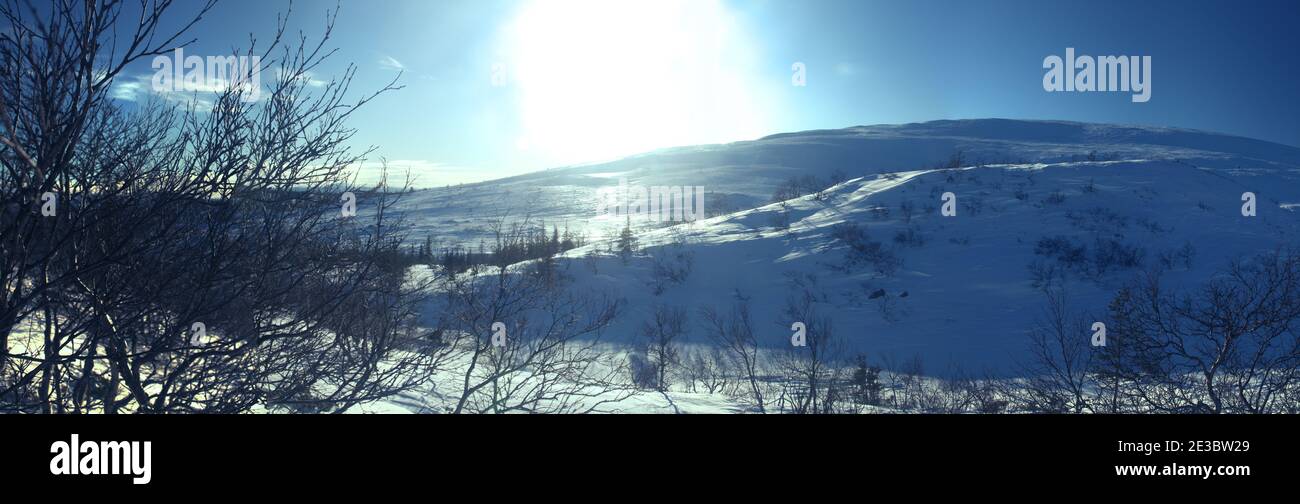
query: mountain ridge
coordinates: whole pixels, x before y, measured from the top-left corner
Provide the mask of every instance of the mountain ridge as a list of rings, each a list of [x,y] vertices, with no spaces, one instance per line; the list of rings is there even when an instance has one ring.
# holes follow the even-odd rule
[[[608,329],[613,341],[634,342],[641,324],[657,305],[718,308],[739,297],[751,299],[763,319],[765,345],[778,349],[791,322],[780,318],[790,297],[805,293],[835,318],[849,350],[901,362],[914,356],[934,367],[965,366],[968,371],[1008,373],[1042,309],[1044,285],[1063,285],[1082,316],[1101,317],[1115,291],[1142,273],[1158,269],[1174,286],[1194,287],[1234,261],[1300,241],[1300,149],[1209,133],[1077,123],[984,120],[944,121],[795,136],[654,154],[595,166],[549,171],[491,183],[413,194],[426,207],[407,208],[439,244],[491,242],[493,223],[510,220],[541,228],[570,228],[588,234],[588,245],[566,252],[569,273],[585,291],[606,291],[627,301],[628,312]],[[735,203],[735,208],[714,208],[707,219],[685,223],[633,223],[639,251],[627,261],[615,254],[613,238],[625,224],[624,217],[594,214],[597,191],[620,183],[707,187],[708,204]],[[811,176],[821,185],[777,201],[772,191],[790,177]],[[1242,197],[1247,192],[1257,195],[1258,217],[1242,216]],[[954,197],[955,217],[939,214],[949,194]],[[689,271],[666,281],[664,271]],[[838,171],[846,176],[837,183],[830,176]]]
[[[1300,170],[1300,148],[1242,137],[1177,128],[1143,127],[1062,121],[1032,121],[1005,119],[968,119],[785,133],[750,141],[663,149],[604,163],[549,169],[490,181],[416,191],[399,206],[416,216],[415,238],[474,245],[490,236],[487,220],[526,215],[555,224],[583,227],[594,217],[598,190],[617,186],[622,179],[633,185],[705,187],[707,209],[715,213],[751,208],[769,202],[777,188],[791,179],[810,177],[822,181],[932,168],[947,164],[960,156],[962,165],[1054,163],[1094,160],[1163,160],[1224,171],[1278,170],[1283,172]],[[452,229],[426,224],[440,219],[456,220]],[[598,225],[589,231],[594,237],[607,234],[608,229]],[[465,203],[470,212],[443,212]]]

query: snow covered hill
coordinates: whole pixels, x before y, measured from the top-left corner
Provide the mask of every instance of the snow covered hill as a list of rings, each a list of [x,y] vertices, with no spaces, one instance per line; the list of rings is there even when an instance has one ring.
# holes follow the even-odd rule
[[[931,170],[853,180],[828,191],[820,202],[811,194],[791,203],[787,210],[776,204],[675,228],[655,230],[641,235],[645,255],[624,265],[608,253],[597,267],[576,270],[582,284],[610,288],[628,297],[632,311],[612,333],[630,335],[656,304],[723,305],[738,294],[751,298],[766,320],[771,344],[780,345],[788,336],[791,322],[779,313],[789,297],[807,290],[824,302],[838,332],[858,350],[903,361],[917,355],[936,373],[958,365],[969,371],[1001,370],[1024,350],[1028,331],[1042,315],[1044,275],[1059,267],[1075,308],[1100,315],[1114,291],[1140,271],[1164,267],[1170,280],[1192,286],[1232,260],[1300,241],[1300,217],[1283,206],[1300,199],[1300,187],[1290,174],[1262,174],[1238,177],[1168,161],[1121,161],[995,166],[957,170]],[[869,242],[878,242],[899,261],[895,271],[882,273],[869,263],[845,268],[850,247],[835,229],[855,223]],[[654,258],[672,256],[676,241],[693,254],[692,275],[655,296]],[[1240,195],[1253,189],[1266,196],[1257,217],[1241,217]],[[938,211],[945,191],[957,195],[957,216],[943,218]],[[1076,260],[1052,254],[1057,242],[1082,252]],[[785,211],[794,215],[787,231],[774,224]],[[591,250],[570,251],[574,258]],[[910,220],[904,208],[914,206]]]
[[[792,321],[783,311],[790,300],[809,295],[850,351],[896,362],[919,358],[929,373],[942,374],[958,369],[1004,373],[1024,354],[1027,333],[1042,316],[1045,284],[1065,286],[1072,309],[1099,316],[1116,289],[1143,271],[1161,270],[1174,285],[1194,286],[1236,259],[1300,241],[1300,149],[1251,139],[1178,129],[993,119],[866,127],[776,135],[752,142],[668,149],[609,163],[551,170],[491,182],[414,192],[402,205],[421,239],[426,232],[438,243],[475,243],[489,236],[490,222],[505,215],[589,232],[593,242],[565,253],[567,270],[584,289],[611,292],[627,300],[627,310],[608,332],[613,341],[631,342],[659,304],[686,308],[696,328],[699,307],[725,308],[741,298],[752,304],[762,341],[774,349],[788,343]],[[611,250],[610,233],[624,222],[594,215],[597,189],[616,185],[621,178],[638,185],[705,186],[714,205],[724,196],[736,211],[685,225],[638,227],[639,253],[626,262]],[[809,175],[829,182],[838,171],[850,179],[826,190],[771,204],[772,192],[787,178]],[[1243,193],[1257,196],[1257,215],[1242,216]],[[945,192],[955,196],[956,216],[941,216]],[[708,342],[694,329],[691,343]]]
[[[491,222],[505,216],[586,230],[595,238],[611,231],[609,222],[594,220],[597,190],[617,186],[620,180],[639,186],[703,186],[707,194],[706,207],[711,213],[747,209],[769,202],[777,186],[790,178],[808,176],[824,181],[840,174],[847,178],[930,168],[947,163],[960,151],[965,165],[1005,163],[1057,163],[1089,160],[1152,160],[1177,161],[1241,176],[1257,172],[1288,172],[1300,166],[1300,148],[1239,137],[1182,129],[1091,124],[1070,122],[985,119],[870,126],[780,134],[753,141],[665,149],[606,163],[553,169],[493,181],[420,190],[407,197],[402,206],[415,225],[414,241],[430,236],[441,245],[460,243],[471,247],[491,237]]]

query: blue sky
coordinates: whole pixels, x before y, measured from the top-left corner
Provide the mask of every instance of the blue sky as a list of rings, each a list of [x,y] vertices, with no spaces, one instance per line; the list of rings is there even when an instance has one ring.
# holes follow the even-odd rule
[[[377,90],[401,69],[403,89],[381,97],[355,117],[358,147],[372,145],[397,168],[411,168],[422,186],[466,182],[618,157],[661,147],[752,139],[769,133],[870,124],[985,117],[1052,119],[1190,127],[1300,145],[1299,55],[1300,1],[1215,1],[829,0],[390,0],[367,2],[343,0],[333,44],[339,51],[317,74],[322,79],[354,62],[359,68],[354,90]],[[1047,93],[1042,86],[1044,57],[1064,54],[1066,46],[1088,55],[1152,56],[1152,97],[1148,103],[1131,103],[1128,93]],[[221,3],[194,33],[199,40],[188,54],[228,54],[230,48],[246,45],[249,32],[266,38],[287,1],[234,0]],[[290,26],[312,37],[321,33],[325,13],[336,1],[298,0]],[[806,67],[806,86],[792,86],[792,64]],[[131,71],[141,76],[152,72],[147,63]],[[120,93],[123,99],[142,99],[141,93]],[[179,9],[190,9],[197,1],[181,0]]]

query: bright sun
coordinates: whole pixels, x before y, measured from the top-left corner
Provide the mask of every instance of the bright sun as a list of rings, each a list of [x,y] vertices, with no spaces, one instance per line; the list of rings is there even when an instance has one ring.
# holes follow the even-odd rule
[[[504,32],[505,80],[517,95],[522,132],[518,146],[563,162],[596,161],[669,146],[730,141],[756,137],[765,131],[758,104],[752,99],[752,44],[747,43],[724,6],[713,0],[536,0],[523,7]]]

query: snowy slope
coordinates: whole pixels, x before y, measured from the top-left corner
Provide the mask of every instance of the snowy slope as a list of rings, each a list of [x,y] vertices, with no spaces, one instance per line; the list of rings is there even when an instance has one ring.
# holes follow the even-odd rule
[[[779,314],[797,279],[826,300],[825,313],[832,314],[838,332],[858,350],[902,360],[918,354],[935,373],[958,364],[968,370],[1001,370],[1023,350],[1027,331],[1041,314],[1043,299],[1028,270],[1040,238],[1062,236],[1095,249],[1098,237],[1142,251],[1141,268],[1116,268],[1099,274],[1067,273],[1071,302],[1081,310],[1101,313],[1114,290],[1140,270],[1161,264],[1161,253],[1174,258],[1187,243],[1195,249],[1189,266],[1176,258],[1167,276],[1174,281],[1198,283],[1233,258],[1265,251],[1282,244],[1300,244],[1300,215],[1283,207],[1285,201],[1300,201],[1300,186],[1291,173],[1237,177],[1166,161],[1137,161],[993,166],[955,171],[913,171],[896,180],[874,178],[855,180],[835,188],[823,202],[807,196],[790,205],[797,218],[786,233],[770,225],[780,206],[772,205],[681,227],[688,247],[694,254],[694,271],[687,281],[657,296],[650,291],[652,259],[643,256],[623,266],[618,258],[606,256],[595,270],[575,268],[580,283],[613,289],[627,296],[632,310],[612,333],[631,335],[656,303],[688,306],[723,305],[738,291],[751,298],[774,346],[784,343],[791,322]],[[866,266],[846,274],[840,271],[847,247],[830,236],[834,225],[855,221],[903,262],[896,273],[882,277]],[[659,255],[676,232],[664,228],[641,235],[648,256]],[[1240,216],[1240,193],[1252,189],[1264,195],[1257,218]],[[954,192],[959,203],[957,217],[942,217],[937,212],[943,192]],[[922,237],[923,245],[903,245],[893,236],[910,227]],[[898,209],[910,201],[918,209],[908,225]],[[876,215],[875,208],[891,209],[889,217]],[[883,313],[881,303],[893,303],[893,312]],[[581,249],[570,252],[573,257],[589,252]],[[978,213],[966,204],[978,201]],[[870,299],[881,288],[886,296]]]
[[[1251,139],[1183,129],[1105,125],[1067,122],[986,119],[871,126],[781,134],[753,141],[666,149],[607,163],[547,170],[500,180],[421,190],[409,195],[401,205],[416,226],[412,240],[433,236],[439,244],[462,243],[471,246],[490,237],[490,222],[506,216],[579,229],[588,228],[593,237],[610,231],[606,222],[590,220],[595,211],[597,190],[617,186],[621,178],[634,185],[703,186],[709,194],[705,206],[713,210],[750,208],[768,202],[778,184],[791,177],[809,175],[823,180],[840,171],[848,178],[929,168],[949,160],[955,152],[962,151],[968,164],[1019,163],[1055,163],[1086,160],[1091,152],[1101,159],[1132,160],[1177,160],[1198,166],[1226,170],[1293,170],[1300,165],[1300,149]]]
[[[614,341],[631,341],[656,304],[683,306],[693,314],[703,305],[724,308],[740,295],[751,300],[764,343],[776,348],[788,341],[790,323],[781,312],[789,297],[805,290],[814,294],[851,350],[901,361],[918,355],[932,374],[953,370],[1005,372],[1024,349],[1026,333],[1040,316],[1044,299],[1033,281],[1030,264],[1053,261],[1039,249],[1045,237],[1086,247],[1090,254],[1108,246],[1137,258],[1137,264],[1069,267],[1065,275],[1071,304],[1080,311],[1101,314],[1114,291],[1142,270],[1162,266],[1171,281],[1191,285],[1202,281],[1233,259],[1300,241],[1300,149],[1249,139],[1184,130],[1033,121],[971,120],[785,134],[738,144],[670,149],[601,165],[558,169],[486,183],[416,192],[403,206],[414,222],[443,242],[480,240],[493,217],[525,215],[564,227],[617,228],[621,221],[593,218],[596,189],[616,184],[619,177],[641,185],[699,185],[744,199],[750,209],[672,228],[645,228],[638,236],[643,251],[626,264],[609,252],[610,242],[599,242],[568,252],[568,272],[585,288],[616,292],[628,301],[628,311],[607,334]],[[851,222],[900,260],[898,270],[882,275],[867,264],[845,268],[847,245],[833,230]],[[790,176],[808,174],[824,179],[838,169],[855,178],[828,190],[821,199],[810,195],[782,204],[765,204],[777,184]],[[693,271],[685,281],[654,293],[653,264],[679,249],[693,257]],[[1242,192],[1258,194],[1258,216],[1241,216]],[[932,168],[961,149],[968,165],[956,170]],[[957,216],[938,215],[946,191],[957,196]],[[691,341],[705,343],[697,330]],[[894,238],[910,230],[910,240]]]

